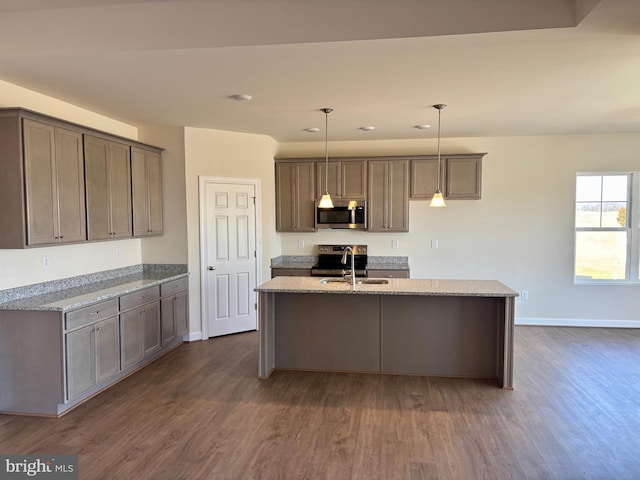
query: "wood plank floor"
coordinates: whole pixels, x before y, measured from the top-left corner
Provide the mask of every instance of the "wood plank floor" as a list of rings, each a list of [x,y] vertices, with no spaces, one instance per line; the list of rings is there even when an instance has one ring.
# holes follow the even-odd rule
[[[613,479],[640,479],[640,329],[589,329],[520,326],[516,328],[514,391],[503,391],[490,381],[328,373],[276,372],[269,380],[257,380],[257,333],[253,332],[184,345],[59,419],[0,415],[0,453],[78,453],[81,480],[274,479],[448,479]]]

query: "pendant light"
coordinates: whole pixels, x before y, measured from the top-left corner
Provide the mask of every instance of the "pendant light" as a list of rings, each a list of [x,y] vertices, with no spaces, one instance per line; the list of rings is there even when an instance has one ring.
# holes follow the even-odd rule
[[[334,110],[331,108],[324,108],[320,110],[325,113],[325,193],[322,197],[318,205],[319,208],[333,208],[334,206],[331,198],[328,191],[328,114]]]
[[[441,163],[440,140],[440,121],[441,113],[442,109],[446,108],[447,104],[437,104],[432,106],[438,110],[438,126],[437,149],[438,153],[437,166],[437,189],[433,196],[432,201],[431,199],[430,207],[446,207],[442,193],[440,187],[440,175]]]

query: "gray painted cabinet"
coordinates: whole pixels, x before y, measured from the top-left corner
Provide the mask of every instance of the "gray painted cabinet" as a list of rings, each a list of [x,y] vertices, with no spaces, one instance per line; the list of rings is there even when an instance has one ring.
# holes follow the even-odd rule
[[[344,161],[332,161],[328,162],[328,183],[325,187],[325,179],[327,168],[324,161],[316,161],[316,199],[321,198],[327,187],[330,195],[334,198],[361,199],[366,199],[367,193],[367,162],[364,160],[356,160],[350,161],[346,160]]]
[[[131,177],[130,164],[130,151],[129,146],[101,138],[84,135],[85,158],[87,218],[88,240],[94,240],[124,238],[132,237]]]
[[[482,159],[485,153],[471,154],[441,155],[440,187],[445,199],[458,199],[473,200],[481,198],[482,168]],[[437,156],[430,156],[411,159],[411,171],[410,198],[414,200],[430,200],[437,188]]]
[[[176,284],[185,288],[188,284],[184,277],[63,313],[59,311],[0,310],[0,413],[14,413],[58,416],[181,344],[188,327],[187,291],[164,288],[167,298],[172,298],[176,333],[173,339],[161,343],[160,304],[160,286]]]
[[[161,285],[161,328],[162,346],[169,344],[178,337],[181,337],[188,332],[188,279],[184,278]]]
[[[276,186],[276,231],[281,232],[315,232],[315,171],[313,162],[284,162],[275,164]]]
[[[135,147],[131,147],[131,156],[132,195],[133,215],[133,236],[140,237],[163,234],[162,182],[160,156],[158,153]]]
[[[33,245],[78,242],[86,239],[84,194],[85,195],[83,150],[82,148],[82,133],[23,118],[24,163],[27,222],[27,245]]]
[[[131,194],[133,188],[136,196],[136,236],[158,235],[162,233],[162,197],[160,156],[162,149],[112,135],[21,108],[0,108],[0,226],[0,248],[8,249],[133,237],[133,208]],[[133,163],[137,173],[133,186],[131,172],[131,149],[137,154]],[[144,161],[138,160],[140,151]]]
[[[107,319],[65,334],[66,349],[67,399],[71,399],[92,387],[116,375],[120,370],[119,324],[117,315]]]
[[[123,370],[139,362],[145,357],[160,349],[161,343],[159,287],[153,287],[120,297],[121,365]]]
[[[368,161],[369,173],[369,186],[367,212],[368,218],[368,231],[379,232],[405,232],[409,230],[409,207],[408,198],[409,176],[409,160],[372,160]]]

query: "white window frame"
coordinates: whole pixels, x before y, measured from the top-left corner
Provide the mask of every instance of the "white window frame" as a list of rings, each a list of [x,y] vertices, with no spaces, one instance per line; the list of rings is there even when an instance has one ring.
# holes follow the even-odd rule
[[[578,176],[606,176],[625,175],[629,176],[626,213],[627,219],[627,228],[605,227],[577,227],[575,219],[577,200],[577,190],[574,195],[574,284],[581,285],[592,285],[596,284],[607,285],[640,285],[640,172],[625,171],[609,172],[576,172],[576,184]],[[584,232],[627,231],[627,247],[625,275],[627,279],[593,279],[576,277],[577,245],[577,232]]]

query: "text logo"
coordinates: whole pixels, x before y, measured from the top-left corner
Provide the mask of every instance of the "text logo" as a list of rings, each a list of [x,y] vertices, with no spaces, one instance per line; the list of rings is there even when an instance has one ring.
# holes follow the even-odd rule
[[[0,480],[42,479],[53,480],[78,480],[78,455],[0,455]]]

